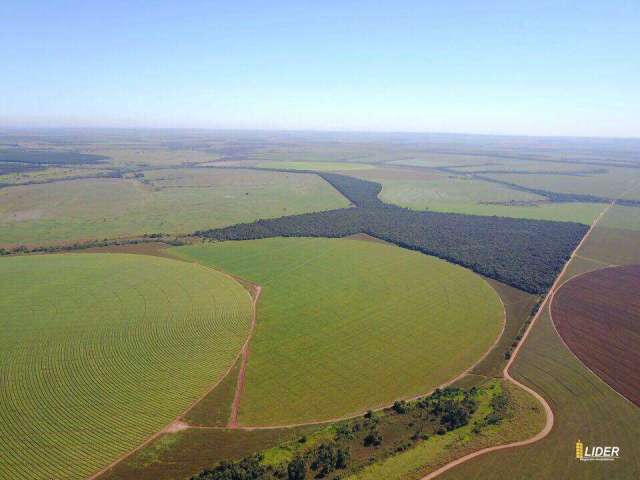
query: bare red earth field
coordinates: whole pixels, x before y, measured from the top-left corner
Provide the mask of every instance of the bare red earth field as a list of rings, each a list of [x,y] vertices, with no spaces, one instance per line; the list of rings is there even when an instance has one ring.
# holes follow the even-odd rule
[[[579,276],[567,282],[557,291],[551,305],[553,321],[559,333],[572,352],[588,367],[614,389],[640,407],[640,265],[608,268]]]

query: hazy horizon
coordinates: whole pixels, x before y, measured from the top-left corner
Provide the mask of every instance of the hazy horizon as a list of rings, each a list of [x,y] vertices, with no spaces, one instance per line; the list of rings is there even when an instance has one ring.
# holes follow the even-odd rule
[[[549,2],[459,2],[454,5],[401,2],[390,6],[381,2],[304,4],[299,2],[225,2],[153,3],[153,8],[132,2],[110,2],[108,6],[69,1],[53,2],[7,1],[0,6],[5,23],[0,35],[3,75],[0,79],[0,128],[112,128],[359,132],[393,133],[397,132],[559,137],[640,138],[640,59],[636,51],[640,41],[640,8],[631,2],[582,2],[578,5]]]

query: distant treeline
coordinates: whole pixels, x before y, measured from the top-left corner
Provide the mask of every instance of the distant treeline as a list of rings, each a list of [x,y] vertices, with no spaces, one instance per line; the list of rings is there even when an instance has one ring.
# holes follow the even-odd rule
[[[87,154],[75,152],[70,152],[43,150],[19,149],[4,149],[0,151],[0,162],[36,165],[70,165],[89,164],[101,162],[110,158],[102,155]]]
[[[280,236],[287,237],[343,237],[358,233],[365,233],[403,247],[435,256],[466,267],[484,275],[532,293],[543,293],[549,288],[576,246],[588,229],[585,225],[574,223],[477,216],[434,212],[418,212],[398,207],[385,206],[384,208],[350,208],[283,217],[227,227],[196,232],[197,236],[217,240],[245,240]]]

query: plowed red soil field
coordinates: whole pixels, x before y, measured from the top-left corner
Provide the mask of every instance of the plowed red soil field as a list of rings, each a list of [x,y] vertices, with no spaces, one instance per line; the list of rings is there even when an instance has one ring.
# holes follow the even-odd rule
[[[589,368],[614,389],[640,407],[640,322],[640,265],[604,269],[576,277],[562,286],[555,295],[551,305],[551,311],[554,323],[559,333],[572,352]]]

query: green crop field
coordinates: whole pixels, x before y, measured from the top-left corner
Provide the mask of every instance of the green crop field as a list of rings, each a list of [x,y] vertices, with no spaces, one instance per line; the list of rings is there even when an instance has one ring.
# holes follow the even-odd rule
[[[391,403],[397,398],[414,396],[426,392],[451,379],[475,363],[496,339],[502,329],[504,313],[497,294],[483,279],[467,270],[438,259],[378,242],[344,239],[272,239],[180,247],[173,249],[180,256],[219,268],[262,285],[263,291],[258,306],[258,323],[251,345],[244,392],[240,405],[239,418],[240,425],[283,425],[346,416]]]
[[[145,172],[143,179],[103,179],[77,180],[40,185],[19,186],[0,189],[0,246],[20,244],[107,238],[154,233],[190,233],[196,230],[223,226],[265,218],[345,207],[350,203],[327,183],[316,175],[294,174],[275,172],[211,169],[171,169]]]
[[[219,380],[233,363],[248,333],[251,309],[249,295],[239,284],[223,274],[201,266],[158,257],[120,254],[67,254],[9,257],[0,259],[0,412],[0,479],[81,479],[102,468],[168,424]]]

